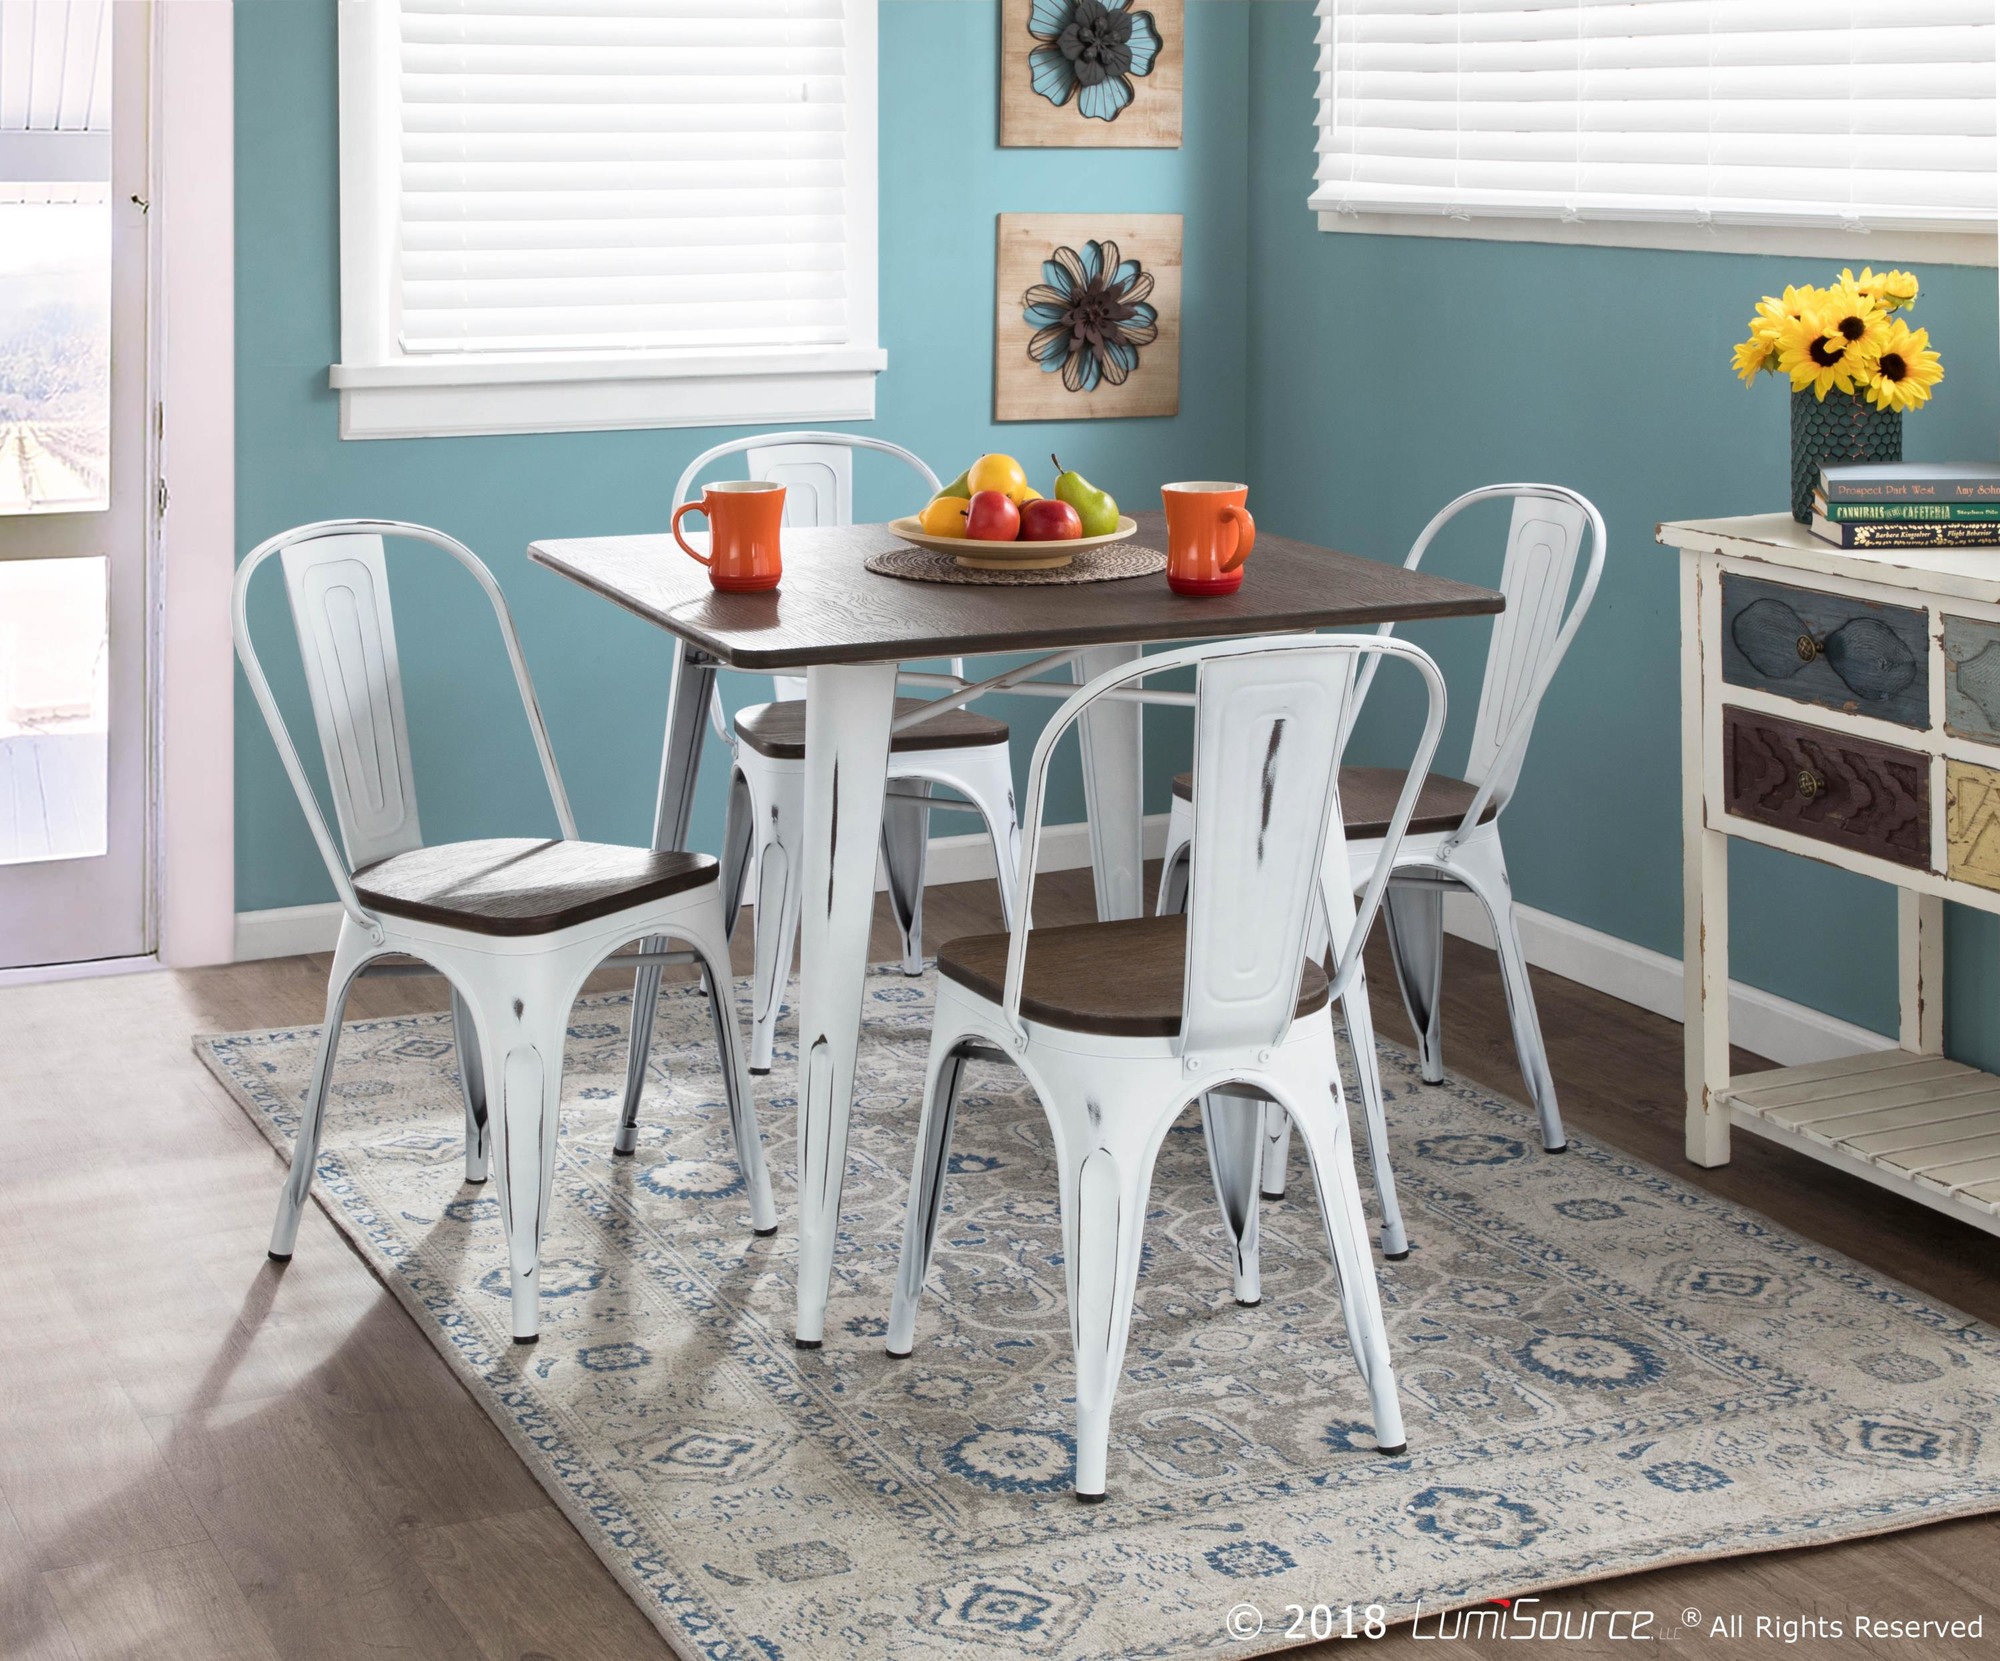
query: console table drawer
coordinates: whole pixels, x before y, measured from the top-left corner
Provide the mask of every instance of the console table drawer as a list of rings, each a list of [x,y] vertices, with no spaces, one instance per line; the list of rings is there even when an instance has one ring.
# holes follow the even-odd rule
[[[1920,869],[1929,868],[1929,759],[1923,754],[1803,724],[1724,707],[1722,779],[1725,809],[1731,814],[1858,853]]]
[[[1927,620],[1924,610],[1891,606],[1724,573],[1721,582],[1722,632],[1722,679],[1727,683],[1920,729],[1930,727]]]
[[[1947,758],[1946,767],[1946,842],[1948,875],[1957,880],[1973,883],[1985,888],[2000,890],[2000,770]]]
[[[1945,684],[1945,727],[1950,734],[1987,744],[2000,745],[2000,624],[1947,614],[1941,618]]]

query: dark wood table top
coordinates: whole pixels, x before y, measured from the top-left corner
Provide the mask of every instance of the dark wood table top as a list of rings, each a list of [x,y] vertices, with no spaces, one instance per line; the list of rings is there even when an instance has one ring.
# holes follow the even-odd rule
[[[1500,612],[1505,602],[1495,591],[1260,532],[1240,589],[1230,595],[1193,598],[1176,595],[1161,576],[1077,585],[965,585],[918,582],[867,572],[866,559],[900,543],[885,525],[851,527],[785,530],[783,585],[765,594],[724,594],[710,588],[706,571],[664,534],[536,541],[528,557],[691,643],[727,666],[756,671],[795,671],[811,664],[865,663],[1092,645],[1220,638]],[[1140,543],[1165,548],[1164,515],[1137,514]]]

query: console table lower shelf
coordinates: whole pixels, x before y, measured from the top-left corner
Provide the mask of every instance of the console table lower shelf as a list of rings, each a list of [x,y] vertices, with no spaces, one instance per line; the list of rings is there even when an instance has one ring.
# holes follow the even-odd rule
[[[1943,1057],[1896,1049],[1732,1077],[1719,1099],[1732,1124],[1788,1146],[1995,1234],[2000,1232],[2000,1077]]]

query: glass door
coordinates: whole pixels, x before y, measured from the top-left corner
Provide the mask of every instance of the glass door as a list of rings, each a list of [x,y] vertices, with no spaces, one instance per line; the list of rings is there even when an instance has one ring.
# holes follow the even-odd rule
[[[0,0],[0,969],[139,955],[152,950],[148,578],[154,493],[147,418],[149,396],[147,170],[150,5],[126,0]]]

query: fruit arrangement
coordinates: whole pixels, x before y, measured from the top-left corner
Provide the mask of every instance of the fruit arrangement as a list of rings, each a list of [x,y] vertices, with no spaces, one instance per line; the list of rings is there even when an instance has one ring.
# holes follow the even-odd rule
[[[1109,535],[1119,530],[1120,516],[1117,500],[1050,455],[1057,475],[1047,498],[1028,484],[1024,469],[1015,458],[1002,454],[984,455],[936,494],[918,517],[922,529],[930,536],[985,541],[1050,542]]]

